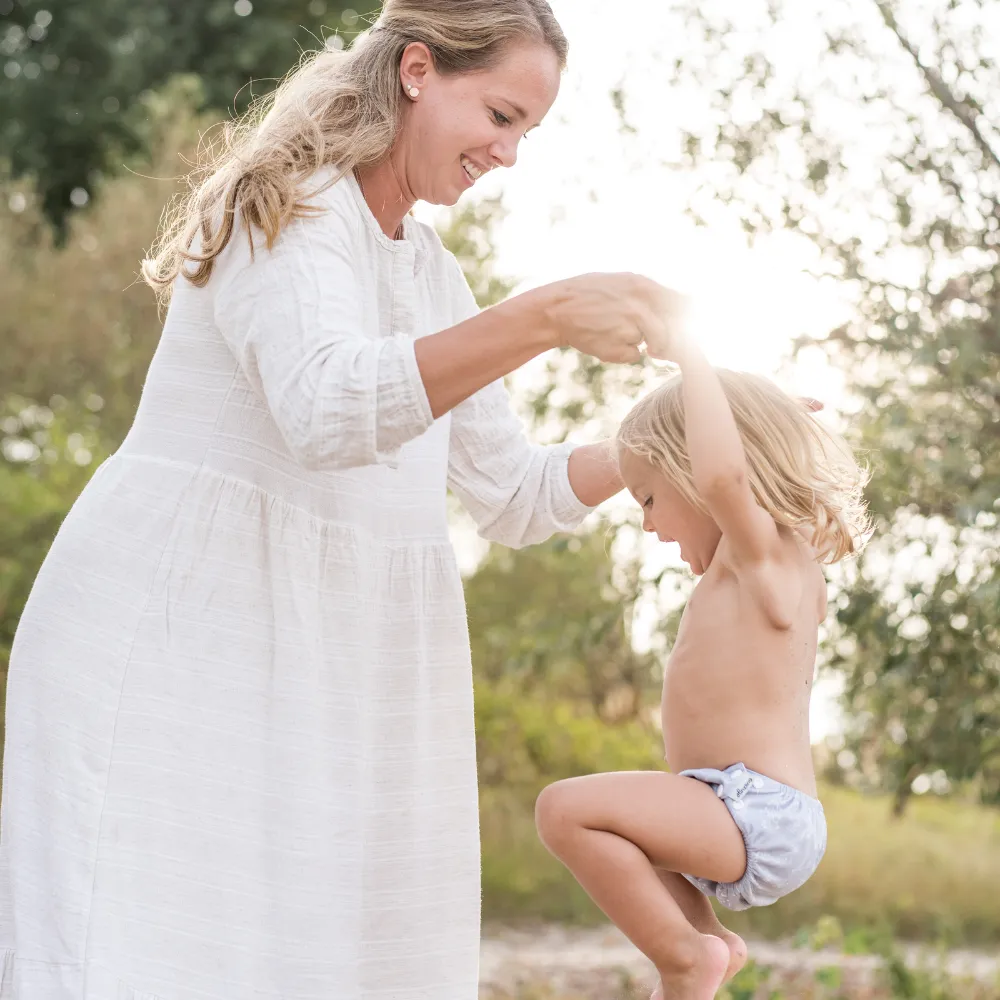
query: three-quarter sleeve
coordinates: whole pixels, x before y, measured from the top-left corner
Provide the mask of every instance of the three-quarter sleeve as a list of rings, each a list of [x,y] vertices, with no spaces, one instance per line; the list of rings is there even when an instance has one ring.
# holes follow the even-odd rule
[[[449,461],[449,485],[475,522],[481,537],[514,548],[539,543],[557,532],[574,530],[592,509],[580,501],[573,490],[568,475],[568,459],[575,446],[571,442],[550,446],[534,445],[527,440],[522,423],[512,411],[510,399],[502,381],[493,382],[453,409]],[[456,262],[454,286],[456,323],[476,313],[479,309]]]
[[[396,465],[399,447],[426,431],[434,420],[417,364],[412,339],[377,329],[378,317],[363,310],[357,249],[352,250],[350,219],[335,208],[319,216],[295,220],[282,233],[272,251],[261,248],[213,276],[215,321],[250,383],[260,391],[292,456],[306,469],[337,470],[376,464]]]

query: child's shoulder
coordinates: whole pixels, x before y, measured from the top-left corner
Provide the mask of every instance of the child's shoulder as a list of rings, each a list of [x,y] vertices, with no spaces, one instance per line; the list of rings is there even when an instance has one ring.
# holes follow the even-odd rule
[[[816,609],[817,623],[825,618],[827,606],[826,580],[818,554],[805,537],[794,531],[781,531],[781,541],[776,550],[776,557],[748,571],[739,567],[733,553],[724,536],[720,541],[716,562],[717,579],[730,578],[738,588],[751,593],[774,627],[785,629],[800,620],[801,613],[810,606]]]

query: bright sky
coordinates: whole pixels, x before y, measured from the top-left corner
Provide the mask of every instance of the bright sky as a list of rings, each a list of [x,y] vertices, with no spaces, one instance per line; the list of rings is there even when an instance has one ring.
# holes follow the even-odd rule
[[[627,6],[628,18],[609,44],[606,0],[552,0],[554,8],[571,42],[571,58],[560,96],[547,121],[521,143],[520,160],[515,169],[498,171],[481,183],[483,193],[502,189],[509,214],[500,234],[497,257],[500,270],[534,284],[593,270],[635,270],[698,297],[698,332],[707,353],[719,364],[775,375],[792,337],[804,332],[823,333],[843,317],[843,305],[802,271],[813,259],[811,246],[803,239],[780,237],[750,252],[738,227],[699,230],[682,214],[689,181],[649,161],[671,149],[671,126],[680,119],[671,109],[664,76],[671,45],[684,44],[670,30],[669,5],[660,0],[635,0]],[[638,110],[639,140],[622,135],[609,93],[622,82]],[[839,384],[823,366],[799,370],[793,384],[801,391],[824,396]],[[664,93],[661,106],[649,96]]]
[[[803,271],[812,258],[810,245],[787,235],[750,250],[738,226],[698,229],[682,214],[689,180],[655,164],[656,131],[662,136],[661,156],[669,150],[672,116],[662,74],[670,59],[656,60],[684,41],[668,30],[669,5],[660,0],[635,0],[627,5],[628,18],[608,41],[607,0],[551,0],[571,44],[570,63],[559,98],[548,119],[523,142],[515,169],[496,171],[476,186],[479,195],[502,191],[508,215],[498,235],[497,270],[521,280],[521,288],[592,270],[635,270],[695,296],[695,329],[708,356],[718,364],[779,377],[790,390],[820,398],[835,407],[841,395],[840,378],[817,356],[791,370],[785,364],[792,339],[803,333],[821,334],[844,320],[846,304]],[[622,136],[609,92],[623,82],[628,93],[640,95],[639,139]],[[820,739],[837,727],[832,686],[818,686],[813,711],[813,739]],[[458,547],[467,565],[477,551],[466,526],[457,532]],[[648,560],[663,562],[663,547],[649,538]]]

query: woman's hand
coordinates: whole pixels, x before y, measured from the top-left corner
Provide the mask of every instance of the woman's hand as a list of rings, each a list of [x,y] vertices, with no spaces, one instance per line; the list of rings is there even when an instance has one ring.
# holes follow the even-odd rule
[[[416,339],[413,350],[432,416],[436,419],[485,386],[553,347],[569,346],[605,362],[634,363],[642,360],[641,344],[645,343],[650,357],[669,358],[682,341],[686,303],[682,296],[643,276],[629,273],[594,273],[563,280],[516,295],[449,328]]]
[[[543,315],[557,346],[568,346],[606,362],[633,363],[641,360],[640,344],[646,343],[649,356],[666,359],[672,343],[682,336],[687,301],[682,296],[641,275],[629,273],[591,273],[563,280],[535,290]]]
[[[654,287],[651,291],[653,297],[652,308],[652,316],[647,320],[648,332],[645,338],[647,355],[654,359],[680,364],[683,354],[690,344],[688,329],[689,323],[690,300],[680,293],[660,285],[653,283]]]

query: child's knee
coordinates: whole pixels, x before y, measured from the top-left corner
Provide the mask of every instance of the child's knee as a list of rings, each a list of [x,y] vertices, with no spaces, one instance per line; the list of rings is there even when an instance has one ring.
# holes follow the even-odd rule
[[[536,828],[543,843],[551,850],[555,852],[568,834],[578,825],[573,810],[573,797],[568,782],[561,781],[550,785],[543,789],[536,800],[535,811]]]

